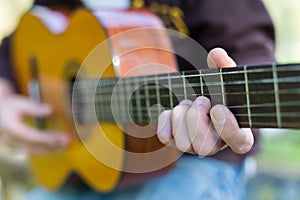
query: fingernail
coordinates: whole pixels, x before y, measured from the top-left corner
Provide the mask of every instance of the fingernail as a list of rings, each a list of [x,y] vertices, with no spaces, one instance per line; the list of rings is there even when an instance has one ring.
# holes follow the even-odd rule
[[[199,97],[197,97],[194,103],[194,105],[197,105],[198,106],[203,104],[207,102],[208,101],[210,100],[206,97],[202,96]]]
[[[223,123],[225,120],[225,113],[226,115],[225,109],[220,106],[215,106],[215,107],[211,109],[211,114],[212,120],[213,120],[218,123]]]

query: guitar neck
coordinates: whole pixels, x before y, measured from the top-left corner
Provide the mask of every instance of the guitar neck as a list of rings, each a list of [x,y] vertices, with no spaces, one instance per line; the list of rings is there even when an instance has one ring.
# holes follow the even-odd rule
[[[226,105],[235,115],[241,127],[260,128],[300,128],[300,65],[295,64],[283,65],[276,65],[272,65],[235,67],[237,68],[210,69],[152,76],[136,77],[118,79],[114,78],[101,80],[97,83],[93,81],[96,85],[96,92],[92,93],[95,97],[96,114],[99,121],[105,121],[123,123],[129,123],[133,122],[139,124],[156,123],[159,115],[164,109],[170,109],[176,106],[181,100],[186,99],[193,100],[199,96],[206,96],[211,100],[212,105],[221,104]],[[83,115],[89,115],[90,112],[87,113]]]

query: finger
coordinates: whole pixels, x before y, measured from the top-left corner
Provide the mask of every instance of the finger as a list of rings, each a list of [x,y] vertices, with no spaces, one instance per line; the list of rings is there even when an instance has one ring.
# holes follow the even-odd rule
[[[50,151],[54,151],[54,149],[44,146],[39,145],[35,145],[28,142],[26,142],[22,139],[17,137],[16,138],[14,134],[6,132],[6,133],[1,135],[1,139],[7,146],[19,151],[23,153],[28,153],[32,154],[32,153],[36,154],[45,153]]]
[[[46,148],[43,146],[36,146],[28,145],[30,146],[25,146],[22,148],[24,153],[25,151],[27,154],[36,155],[41,155],[43,154],[56,152],[61,150],[62,149],[52,148]]]
[[[181,151],[184,152],[188,152],[192,153],[194,152],[187,132],[186,119],[186,113],[191,105],[193,103],[192,102],[188,100],[184,100],[172,110],[172,117],[171,115],[172,121],[172,133],[175,140],[176,147]]]
[[[166,110],[162,112],[158,119],[157,134],[158,138],[162,143],[167,145],[168,144],[173,140],[171,121],[171,117],[172,111],[170,110]]]
[[[208,66],[211,68],[221,68],[232,67],[236,66],[236,64],[231,57],[229,57],[227,53],[224,49],[220,48],[216,48],[212,50],[211,50],[208,55],[207,60]]]
[[[222,139],[223,140],[227,143],[234,152],[242,154],[247,152],[252,148],[254,141],[253,135],[251,131],[251,129],[240,129],[236,119],[229,109],[222,105],[216,105],[211,109],[210,113],[213,124],[216,130]]]
[[[19,97],[12,100],[15,104],[17,106],[16,111],[18,113],[22,115],[26,114],[32,116],[41,117],[49,115],[52,111],[51,107],[47,104],[43,104],[29,99],[25,97],[19,96]]]
[[[10,132],[11,136],[15,138],[13,139],[18,141],[26,146],[35,146],[43,148],[46,150],[62,149],[67,147],[68,146],[70,142],[70,138],[65,133],[48,131],[42,131],[38,129],[33,128],[26,125],[21,122],[16,122],[15,126],[10,130]]]
[[[189,139],[195,152],[196,153],[201,156],[205,156],[217,153],[220,149],[221,145],[218,139],[218,135],[215,131],[211,125],[210,120],[208,116],[211,106],[209,98],[203,97],[198,97],[193,103],[187,113],[186,120],[187,127]]]
[[[61,149],[54,148],[50,148],[45,146],[37,145],[33,145],[29,143],[27,143],[23,141],[18,140],[18,139],[13,137],[12,135],[6,134],[7,135],[3,135],[1,138],[7,146],[8,146],[23,153],[32,154],[43,154],[60,150]]]

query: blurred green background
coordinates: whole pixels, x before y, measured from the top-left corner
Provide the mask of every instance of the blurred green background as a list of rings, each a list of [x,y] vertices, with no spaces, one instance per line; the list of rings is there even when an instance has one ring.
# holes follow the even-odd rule
[[[259,170],[264,171],[267,173],[274,173],[278,175],[296,178],[300,178],[300,131],[294,130],[273,130],[271,129],[264,132],[263,137],[262,153],[258,157],[258,164]],[[278,61],[282,63],[295,62],[300,62],[300,28],[299,26],[300,14],[299,10],[300,6],[300,1],[292,0],[264,0],[268,10],[274,22],[276,30],[276,57]]]
[[[257,168],[257,176],[261,177],[264,175],[268,175],[279,178],[279,180],[286,180],[288,181],[293,180],[300,181],[300,131],[296,130],[286,130],[264,129],[262,136],[262,150],[260,154],[255,157]],[[300,1],[292,0],[264,0],[267,8],[274,22],[276,29],[276,58],[280,63],[300,62],[300,27],[298,23],[300,19],[300,14],[299,10],[300,6]],[[13,31],[21,14],[29,8],[33,0],[0,0],[0,41],[6,35]],[[259,189],[253,189],[257,196],[253,197],[253,196],[249,199],[282,199],[279,197],[274,197],[275,189],[268,185],[263,184],[268,181],[259,182]],[[6,199],[19,199],[22,193],[26,191],[19,182],[8,189],[13,188],[10,197],[6,196]],[[1,166],[7,166],[1,158],[3,153],[0,153],[0,176],[2,176]],[[24,159],[24,157],[19,157],[15,155],[17,163]],[[13,156],[5,154],[4,157],[13,157]],[[7,188],[6,181],[2,185]],[[7,184],[11,184],[9,180]],[[298,199],[297,195],[294,199]]]
[[[299,25],[300,13],[299,11],[300,7],[300,1],[294,0],[264,0],[268,10],[270,13],[275,25],[276,29],[277,49],[276,56],[279,62],[299,62],[300,60],[299,49],[300,51],[300,29]]]

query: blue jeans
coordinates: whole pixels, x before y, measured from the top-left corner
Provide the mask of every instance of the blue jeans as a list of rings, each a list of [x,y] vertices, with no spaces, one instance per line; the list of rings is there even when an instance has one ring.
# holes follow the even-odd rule
[[[209,158],[200,158],[196,156],[191,156],[187,155],[181,157],[178,161],[176,167],[169,173],[161,177],[157,178],[137,187],[107,194],[100,194],[89,189],[79,190],[68,189],[54,193],[51,193],[41,188],[37,188],[31,191],[25,199],[28,200],[109,200],[163,200],[167,199],[178,200],[186,199],[193,200],[207,200],[219,200],[223,199],[232,200],[240,200],[245,198],[245,190],[244,169],[243,165],[238,166],[222,162]]]

